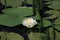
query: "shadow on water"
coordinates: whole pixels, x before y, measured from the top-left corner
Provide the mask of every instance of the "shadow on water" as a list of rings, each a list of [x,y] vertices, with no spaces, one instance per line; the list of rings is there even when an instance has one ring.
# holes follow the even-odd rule
[[[5,25],[0,25],[0,31],[12,32],[16,33],[20,35],[25,39],[23,40],[29,40],[28,35],[30,32],[39,32],[39,29],[37,28],[27,28],[22,25],[17,25],[13,27],[3,26]]]
[[[20,26],[23,26],[21,25],[20,24],[18,28],[18,26],[12,27],[11,27],[0,25],[1,27],[0,26],[0,31],[12,32],[19,34],[25,39],[23,40],[29,40],[27,35],[28,35],[25,31],[25,29],[24,28],[20,28]]]
[[[51,10],[55,10],[53,9],[48,7],[48,5],[52,5],[50,4],[46,5],[48,4],[44,4],[43,9],[41,9],[40,14],[43,18],[48,17],[54,14],[45,13],[46,11]]]
[[[0,1],[0,14],[5,14],[1,11],[4,9],[5,9],[5,5],[3,5]]]
[[[60,33],[60,31],[55,28],[54,28],[56,31]]]
[[[32,7],[32,4],[28,4],[24,5],[24,2],[21,2],[23,3],[19,6],[23,7],[24,6],[28,7]]]

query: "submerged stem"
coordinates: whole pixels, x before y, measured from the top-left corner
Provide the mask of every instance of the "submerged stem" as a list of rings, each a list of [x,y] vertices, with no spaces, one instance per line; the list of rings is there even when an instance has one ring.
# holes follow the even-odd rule
[[[38,0],[38,12],[40,16],[40,29],[39,29],[41,33],[43,26],[43,18],[41,14],[42,14],[43,10],[42,11],[43,7],[43,0]],[[41,40],[43,40],[42,37],[43,36],[40,36]],[[40,33],[40,35],[41,35],[41,34]]]
[[[52,40],[56,40],[56,33],[54,27],[55,29],[55,25],[53,20],[52,22]]]
[[[3,31],[1,36],[1,40],[7,40],[6,36],[6,32]]]
[[[7,7],[7,3],[6,0],[5,1],[5,9]]]

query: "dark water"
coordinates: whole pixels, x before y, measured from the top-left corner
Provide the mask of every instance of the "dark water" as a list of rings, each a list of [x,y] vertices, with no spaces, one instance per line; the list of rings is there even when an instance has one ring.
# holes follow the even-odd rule
[[[24,39],[25,40],[29,40],[27,35],[29,35],[25,32],[24,32],[23,28],[12,27],[2,26],[1,24],[0,31],[11,32],[13,32],[18,34],[22,36]]]

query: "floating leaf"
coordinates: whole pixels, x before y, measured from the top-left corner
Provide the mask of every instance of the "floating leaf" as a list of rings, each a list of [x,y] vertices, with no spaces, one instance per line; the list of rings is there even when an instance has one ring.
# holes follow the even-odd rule
[[[56,10],[60,10],[60,1],[53,1],[53,4],[49,6],[47,6]]]
[[[47,20],[43,20],[44,27],[47,27],[51,25],[51,22]]]
[[[21,5],[21,1],[23,0],[6,0],[6,4],[7,6],[11,6],[16,7]],[[5,0],[1,0],[2,3],[5,4]]]
[[[60,24],[56,24],[55,27],[59,32],[60,30]]]
[[[52,10],[47,11],[45,12],[53,15],[45,18],[48,19],[54,19],[52,18],[59,17],[55,20],[55,24],[60,24],[60,17],[59,13],[60,15],[60,11]]]
[[[41,38],[39,37],[43,36],[42,40],[43,38],[44,40],[45,34],[37,33],[35,33],[31,32],[28,36],[30,40],[40,40]],[[40,34],[41,34],[41,35],[40,36]]]
[[[46,27],[51,26],[51,22],[49,20],[43,19],[43,27]],[[39,22],[37,28],[40,28],[40,24]]]
[[[40,16],[38,12],[35,16],[33,16],[34,19],[39,20],[40,20]]]
[[[50,16],[45,18],[51,18],[49,19],[57,17],[60,12],[55,10],[51,10],[44,12],[46,13],[53,14]]]
[[[32,9],[25,7],[21,7],[23,8],[11,8],[3,10],[3,11],[5,14],[14,15],[18,17],[25,16],[33,15],[32,10]]]
[[[6,9],[2,11],[6,14],[2,15],[0,15],[0,24],[3,25],[10,26],[14,26],[20,24],[21,24],[22,21],[25,17],[26,16],[32,15],[33,14],[31,9],[27,8],[13,8],[9,9]]]
[[[16,33],[10,32],[7,34],[7,40],[24,40],[24,38],[20,35]]]
[[[32,0],[27,0],[28,5],[29,4],[32,4]]]
[[[14,26],[21,23],[22,19],[22,17],[20,17],[20,21],[18,17],[10,15],[0,15],[0,24],[3,25],[10,26]]]
[[[55,22],[55,24],[60,24],[60,15],[58,14],[59,15]]]

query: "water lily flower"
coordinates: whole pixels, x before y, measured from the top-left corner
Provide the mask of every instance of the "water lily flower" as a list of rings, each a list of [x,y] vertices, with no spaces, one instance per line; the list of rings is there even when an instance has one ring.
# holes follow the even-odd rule
[[[22,23],[22,24],[28,28],[32,28],[33,27],[37,24],[36,20],[35,20],[32,18],[25,18]]]

